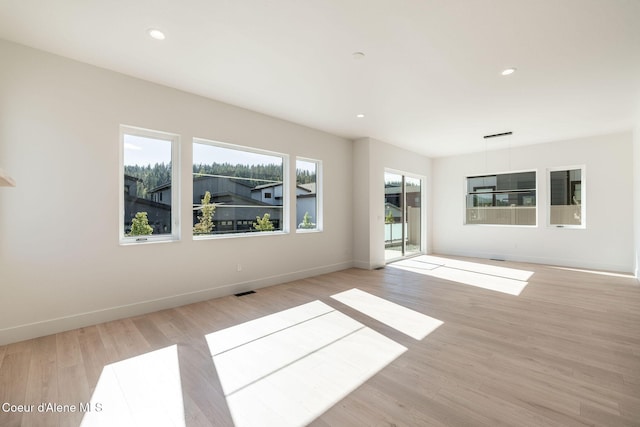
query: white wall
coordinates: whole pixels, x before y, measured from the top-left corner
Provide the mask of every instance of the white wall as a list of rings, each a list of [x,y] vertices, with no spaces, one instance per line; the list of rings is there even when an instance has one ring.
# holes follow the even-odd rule
[[[345,268],[352,266],[352,142],[308,128],[0,40],[0,165],[18,182],[15,188],[0,187],[0,344],[121,317]],[[291,155],[291,174],[295,173],[295,155],[324,161],[324,232],[246,237],[218,240],[193,241],[191,237],[191,141],[194,136],[266,149]],[[118,184],[119,124],[159,130],[181,135],[182,240],[178,242],[124,246],[118,244],[118,203],[123,191]],[[295,230],[295,215],[292,211],[291,228]],[[295,186],[291,186],[291,199],[295,201]],[[237,263],[242,263],[242,272],[236,271]]]
[[[635,266],[634,270],[636,278],[640,278],[640,112],[636,121],[636,125],[633,134],[633,169],[634,185],[633,189],[634,211],[634,258]]]
[[[353,141],[353,152],[354,160],[352,173],[353,193],[353,220],[354,266],[361,268],[368,269],[373,268],[370,263],[370,220],[371,216],[370,207],[371,202],[370,185],[370,157],[371,145],[368,138],[364,138]]]
[[[632,134],[628,132],[566,141],[444,158],[433,159],[433,223],[433,250],[437,253],[513,260],[627,272],[633,271],[634,265],[632,166]],[[538,170],[538,226],[534,228],[463,225],[464,205],[464,180],[468,175],[514,171],[532,169]],[[547,213],[545,208],[547,197],[546,168],[569,166],[586,165],[586,229],[547,228]]]
[[[430,252],[431,243],[430,234],[430,218],[429,213],[431,197],[431,159],[386,143],[370,138],[362,138],[354,142],[354,237],[354,262],[357,267],[370,269],[385,266],[384,245],[384,173],[386,168],[423,178],[423,191],[422,206],[427,225],[426,229],[422,230],[425,240],[425,252]]]

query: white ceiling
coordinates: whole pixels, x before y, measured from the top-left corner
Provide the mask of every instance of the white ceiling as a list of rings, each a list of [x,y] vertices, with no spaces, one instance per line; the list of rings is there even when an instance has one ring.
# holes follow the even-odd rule
[[[12,41],[350,138],[368,136],[434,157],[632,129],[640,104],[640,0],[102,0],[0,0],[0,37]],[[152,40],[145,32],[148,28],[161,28],[168,37],[163,41]],[[484,141],[483,135],[513,130],[513,136]],[[506,67],[518,67],[517,73],[503,78],[499,73]],[[365,52],[364,59],[354,59],[353,52]]]

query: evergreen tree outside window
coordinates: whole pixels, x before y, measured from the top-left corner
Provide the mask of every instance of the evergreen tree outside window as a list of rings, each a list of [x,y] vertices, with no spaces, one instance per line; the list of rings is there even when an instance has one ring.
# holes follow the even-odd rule
[[[215,204],[211,202],[211,193],[207,190],[205,194],[201,200],[201,214],[197,216],[198,221],[193,227],[193,231],[194,235],[203,234],[210,234],[213,230],[214,226],[213,222],[213,218],[215,211]]]
[[[314,229],[316,228],[316,224],[311,221],[311,216],[309,212],[305,212],[302,223],[298,224],[298,228],[303,229]]]
[[[258,215],[256,218],[257,222],[253,223],[253,226],[255,230],[260,231],[272,231],[274,230],[274,226],[270,219],[270,215],[269,213],[265,213],[261,219]]]
[[[131,230],[129,234],[131,236],[142,236],[151,235],[153,232],[153,227],[149,225],[148,220],[147,212],[137,212],[135,216],[132,221]]]

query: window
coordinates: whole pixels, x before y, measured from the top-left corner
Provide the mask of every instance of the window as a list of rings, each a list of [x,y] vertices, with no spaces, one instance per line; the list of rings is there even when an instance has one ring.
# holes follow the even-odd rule
[[[286,155],[211,141],[196,139],[193,145],[193,229],[194,237],[246,234],[260,232],[287,231],[288,227],[286,172],[288,159]]]
[[[551,169],[548,176],[549,190],[549,225],[553,226],[562,227],[584,228],[585,224],[585,214],[584,179],[585,175],[583,167]]]
[[[178,169],[177,171],[179,147],[179,137],[173,134],[125,126],[121,126],[121,184],[122,192],[120,210],[121,214],[120,227],[120,243],[129,243],[171,240],[177,240],[179,236]]]
[[[320,186],[320,161],[298,158],[296,161],[296,222],[298,231],[313,230],[321,230],[321,213]]]
[[[536,171],[520,172],[466,177],[466,224],[520,225],[536,225],[537,212],[536,207]]]

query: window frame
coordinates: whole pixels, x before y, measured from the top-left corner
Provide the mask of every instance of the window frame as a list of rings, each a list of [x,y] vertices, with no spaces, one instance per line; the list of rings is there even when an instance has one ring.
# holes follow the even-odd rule
[[[586,220],[587,192],[586,190],[587,186],[586,165],[581,165],[563,166],[547,168],[546,173],[547,186],[546,187],[547,192],[546,203],[546,213],[547,215],[546,224],[548,228],[559,229],[587,229]],[[551,189],[551,173],[561,171],[570,171],[573,170],[581,170],[581,225],[573,224],[551,224],[551,202],[552,198]]]
[[[299,228],[297,218],[297,193],[296,196],[296,201],[294,209],[295,213],[293,216],[296,220],[295,227],[296,233],[314,233],[323,232],[323,199],[322,195],[323,191],[322,180],[323,176],[322,169],[322,162],[321,160],[300,156],[296,156],[295,170],[296,174],[294,181],[294,185],[297,189],[297,162],[300,161],[310,163],[314,163],[316,166],[316,221],[315,220],[316,227],[312,229]]]
[[[282,201],[281,230],[267,231],[255,232],[257,231],[241,231],[223,234],[192,235],[192,240],[197,240],[228,239],[289,234],[290,210],[289,181],[289,155],[285,153],[219,141],[201,137],[194,137],[192,140],[192,152],[190,173],[192,185],[193,183],[193,166],[194,162],[193,153],[193,145],[198,144],[206,145],[238,151],[271,156],[282,158]],[[238,223],[243,220],[237,218],[230,221]],[[189,205],[193,206],[192,199]],[[190,230],[193,231],[193,223]],[[193,193],[190,198],[193,199]],[[280,207],[276,204],[275,207]]]
[[[127,125],[120,125],[119,130],[119,225],[119,241],[120,245],[126,245],[178,241],[181,239],[180,224],[180,199],[180,135],[172,133]],[[124,142],[125,135],[137,136],[146,138],[163,140],[171,142],[171,233],[159,235],[139,236],[125,236],[125,209],[124,146]]]
[[[540,181],[540,175],[538,169],[525,169],[521,170],[517,170],[501,172],[494,172],[480,173],[469,175],[465,175],[462,181],[464,198],[462,207],[463,213],[462,217],[464,226],[498,227],[534,228],[539,227],[539,215]],[[523,173],[528,173],[531,172],[535,173],[535,216],[535,224],[492,224],[470,223],[467,222],[467,199],[470,194],[468,191],[468,179],[472,178],[503,175]],[[485,193],[490,194],[495,198],[494,193]]]

